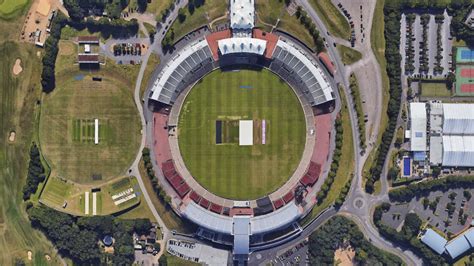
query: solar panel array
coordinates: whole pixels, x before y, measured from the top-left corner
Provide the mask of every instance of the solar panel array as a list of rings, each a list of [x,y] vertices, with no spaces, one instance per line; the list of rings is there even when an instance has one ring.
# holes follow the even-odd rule
[[[169,77],[162,89],[157,101],[167,104],[173,104],[180,92],[196,79],[197,74],[203,67],[207,66],[212,63],[212,55],[210,50],[207,45],[197,50],[180,63]]]
[[[270,66],[270,69],[286,79],[291,81],[297,85],[297,86],[303,93],[311,105],[316,105],[324,103],[332,99],[333,98],[328,99],[325,95],[323,89],[318,82],[315,76],[303,62],[294,55],[278,46],[276,46],[273,56],[273,61]]]

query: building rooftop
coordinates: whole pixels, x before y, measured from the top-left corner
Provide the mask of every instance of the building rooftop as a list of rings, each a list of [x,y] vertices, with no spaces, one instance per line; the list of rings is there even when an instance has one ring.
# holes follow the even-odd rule
[[[411,143],[411,151],[427,151],[427,137],[426,133],[427,129],[427,116],[426,107],[425,103],[410,103],[410,113],[411,139],[410,137]]]
[[[443,238],[443,237],[433,230],[431,229],[427,229],[424,235],[421,237],[421,241],[432,249],[438,254],[442,254],[444,252],[446,243],[447,243],[447,240]]]
[[[231,28],[236,29],[242,29],[249,30],[254,27],[254,21],[255,11],[254,0],[231,0],[230,5]]]

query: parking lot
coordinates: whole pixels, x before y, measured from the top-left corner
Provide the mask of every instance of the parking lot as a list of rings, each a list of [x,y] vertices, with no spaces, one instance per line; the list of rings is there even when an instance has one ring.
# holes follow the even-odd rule
[[[412,212],[416,213],[422,219],[429,222],[430,225],[437,228],[446,234],[450,233],[455,234],[470,226],[474,209],[474,198],[464,197],[464,189],[453,189],[446,192],[438,191],[432,192],[425,197],[415,198],[408,203],[402,204],[393,204],[388,212],[383,214],[382,219],[383,223],[397,230],[401,229],[402,224],[407,213]],[[474,195],[474,190],[470,189],[469,192]]]
[[[405,74],[412,76],[423,75],[428,78],[437,77],[446,77],[450,67],[452,44],[450,32],[451,17],[445,12],[437,15],[431,14],[403,14],[400,22],[401,28],[401,52],[402,60],[401,64]],[[443,23],[436,23],[436,15],[443,19]],[[427,20],[425,28],[423,25],[423,15]],[[438,54],[442,57],[438,63],[436,58]],[[411,24],[406,18],[412,17]],[[405,63],[413,61],[410,66]],[[437,63],[440,68],[436,69]],[[424,65],[423,61],[427,62]]]
[[[308,265],[309,263],[308,252],[308,240],[304,240],[291,248],[285,251],[275,259],[271,260],[272,265]]]

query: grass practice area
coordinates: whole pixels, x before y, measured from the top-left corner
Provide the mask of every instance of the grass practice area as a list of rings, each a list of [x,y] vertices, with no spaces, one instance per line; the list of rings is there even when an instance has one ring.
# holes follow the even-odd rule
[[[42,111],[40,125],[40,138],[43,154],[51,165],[53,176],[57,176],[83,184],[91,183],[95,181],[101,182],[125,173],[133,159],[139,146],[140,134],[140,126],[137,112],[130,91],[120,82],[112,78],[104,78],[102,82],[92,81],[91,75],[85,75],[82,80],[76,80],[74,74],[59,81],[55,90],[51,93],[45,96]],[[95,145],[94,140],[95,129],[93,119],[99,119],[99,143]]]
[[[224,198],[241,199],[254,199],[272,192],[285,183],[293,173],[300,161],[304,147],[306,127],[302,108],[297,97],[289,86],[268,70],[259,71],[245,70],[224,72],[220,70],[216,70],[205,77],[193,88],[187,97],[181,111],[178,128],[178,134],[180,150],[187,167],[196,180],[207,189]],[[216,120],[226,121],[245,120],[253,120],[253,146],[239,146],[239,143],[230,143],[216,144]],[[261,120],[265,120],[265,130]],[[265,141],[261,138],[265,131]]]
[[[421,96],[424,97],[449,97],[451,96],[451,92],[447,88],[446,83],[440,82],[441,83],[427,82],[422,82],[421,85]]]
[[[0,0],[0,18],[10,18],[23,8],[28,4],[28,0]]]

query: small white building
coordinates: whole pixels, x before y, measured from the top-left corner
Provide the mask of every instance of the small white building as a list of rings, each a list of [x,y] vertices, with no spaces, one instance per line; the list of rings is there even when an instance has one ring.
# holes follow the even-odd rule
[[[86,53],[90,53],[91,52],[91,48],[90,44],[85,44],[84,47],[84,52]]]

